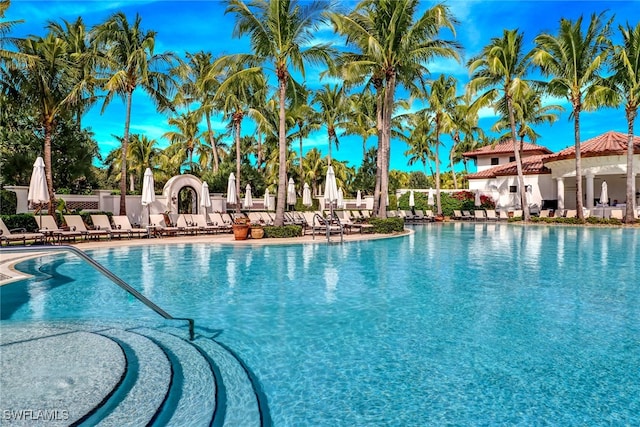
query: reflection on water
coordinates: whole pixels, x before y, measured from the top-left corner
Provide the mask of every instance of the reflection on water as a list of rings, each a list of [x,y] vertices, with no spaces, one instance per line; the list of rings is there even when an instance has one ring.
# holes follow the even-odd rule
[[[207,245],[172,245],[130,249],[125,260],[119,250],[95,251],[97,258],[134,286],[150,289],[150,298],[171,313],[196,318],[196,323],[222,331],[216,339],[231,347],[253,369],[267,397],[275,425],[535,425],[539,424],[576,425],[639,425],[640,383],[633,373],[640,372],[639,322],[640,316],[640,230],[531,226],[497,223],[416,224],[414,236],[336,245],[318,244],[259,247],[226,247]],[[139,318],[140,304],[106,285],[92,269],[67,261],[58,266],[46,257],[28,264],[52,275],[44,299],[37,279],[1,287],[2,317],[9,313],[10,320],[75,317]],[[5,308],[7,297],[15,307]],[[152,274],[158,281],[145,281]],[[11,288],[23,291],[9,295]],[[78,279],[64,282],[64,276]]]

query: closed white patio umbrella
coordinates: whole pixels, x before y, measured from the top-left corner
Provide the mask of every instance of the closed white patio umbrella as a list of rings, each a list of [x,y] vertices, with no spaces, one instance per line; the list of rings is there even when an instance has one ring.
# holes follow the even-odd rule
[[[435,205],[435,203],[433,189],[430,188],[428,193],[428,197],[427,204],[431,206]]]
[[[290,178],[288,182],[287,195],[287,204],[291,206],[295,205],[296,201],[296,198],[295,183],[293,179],[294,178]]]
[[[338,191],[337,203],[336,204],[338,208],[343,208],[344,206],[344,194],[342,188],[339,188]]]
[[[360,208],[362,204],[362,197],[361,190],[359,190],[357,191],[356,200],[356,208]]]
[[[599,201],[602,206],[608,206],[608,202],[609,198],[608,193],[608,185],[606,181],[603,181],[601,187],[601,193]]]
[[[312,206],[312,205],[311,191],[309,185],[305,181],[303,189],[303,205],[308,207]]]
[[[234,173],[230,173],[228,181],[227,192],[226,203],[232,205],[237,205],[238,201],[236,191],[236,181]]]
[[[28,203],[32,206],[39,205],[40,219],[42,214],[42,204],[50,202],[48,188],[46,180],[45,165],[42,157],[37,157],[36,161],[34,162],[33,169],[28,192]],[[38,228],[42,228],[41,221]]]
[[[147,206],[147,214],[148,212],[147,224],[149,224],[150,212],[150,206],[155,200],[155,196],[154,181],[153,174],[150,168],[146,168],[143,179],[142,194],[141,203],[143,206]]]
[[[253,205],[252,197],[251,192],[251,188],[250,184],[247,184],[245,190],[245,195],[243,203],[243,207],[246,208],[251,208]]]
[[[333,203],[338,200],[338,192],[337,185],[333,168],[330,165],[327,170],[326,178],[325,183],[324,200],[329,203],[331,217],[333,217]]]
[[[609,198],[608,193],[608,185],[605,180],[604,182],[603,180],[601,187],[601,192],[600,196],[599,201],[602,207],[602,217],[604,218],[606,217],[605,212],[605,207],[608,206],[608,202]]]
[[[207,209],[211,206],[211,202],[208,185],[206,181],[202,183],[200,206],[201,205],[204,209],[204,213],[206,216],[207,212]]]
[[[268,189],[268,187],[265,191],[263,205],[264,203],[264,208],[266,211],[270,210],[270,193]]]
[[[414,192],[412,189],[409,196],[409,205],[411,208],[415,207],[415,199]]]
[[[480,207],[481,205],[481,201],[480,192],[478,189],[475,194],[475,203],[474,203],[476,207]]]

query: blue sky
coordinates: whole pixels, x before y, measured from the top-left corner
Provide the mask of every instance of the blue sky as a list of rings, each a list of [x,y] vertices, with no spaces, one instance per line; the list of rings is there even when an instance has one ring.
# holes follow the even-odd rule
[[[102,22],[115,12],[123,11],[132,22],[137,12],[142,16],[142,28],[156,31],[156,52],[172,51],[184,58],[185,52],[210,51],[214,56],[237,52],[249,52],[248,40],[232,38],[233,16],[224,14],[224,5],[221,1],[137,0],[13,0],[5,19],[26,21],[16,27],[11,35],[21,37],[31,34],[44,35],[46,22],[64,19],[72,21],[81,16],[89,27]],[[582,15],[588,20],[591,14],[606,11],[615,17],[614,41],[618,40],[617,25],[629,23],[634,26],[640,18],[640,0],[626,1],[490,1],[446,1],[460,24],[456,29],[456,40],[464,46],[463,63],[447,60],[438,60],[428,66],[434,78],[443,73],[453,75],[463,85],[470,79],[465,64],[468,59],[476,54],[494,37],[499,37],[504,29],[518,29],[524,32],[525,39],[531,49],[533,38],[541,32],[557,33],[560,18],[575,19]],[[112,135],[122,135],[124,124],[124,104],[115,98],[102,115],[98,104],[83,120],[83,125],[91,128],[104,155],[119,144]],[[169,143],[161,137],[169,128],[166,116],[156,112],[153,105],[143,93],[135,92],[132,110],[131,131],[158,139],[162,148]],[[581,115],[581,139],[585,140],[609,130],[625,132],[627,128],[623,109],[605,109],[597,112],[586,112]],[[569,121],[570,105],[564,100],[548,100],[565,107],[565,111],[554,125],[535,128],[541,136],[537,142],[555,151],[573,145],[573,123]],[[339,150],[331,150],[335,158],[348,161],[351,166],[359,166],[362,159],[360,138],[342,138]],[[402,141],[392,141],[391,168],[409,171],[423,170],[420,164],[409,166],[403,154],[407,147]],[[304,151],[316,147],[327,154],[326,131],[319,131],[304,142]],[[306,77],[306,84],[312,88],[337,81],[320,80],[319,74],[323,69],[308,67]],[[316,32],[318,41],[344,45],[343,40],[327,27]],[[492,109],[482,111],[480,124],[487,132],[496,119]],[[220,116],[213,126],[218,130],[224,130],[226,124]],[[441,159],[446,159],[450,145],[441,150]],[[423,1],[423,9],[432,6],[433,2]],[[356,2],[342,1],[342,6],[349,7]],[[373,138],[367,143],[370,147],[376,145]],[[450,38],[451,34],[443,34],[442,38]]]

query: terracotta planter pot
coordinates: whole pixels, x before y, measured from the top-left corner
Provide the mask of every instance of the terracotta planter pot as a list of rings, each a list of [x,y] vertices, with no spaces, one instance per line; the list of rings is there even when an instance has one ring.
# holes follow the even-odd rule
[[[233,224],[232,228],[233,230],[235,240],[246,240],[248,236],[250,227],[248,226],[250,225],[242,224]]]

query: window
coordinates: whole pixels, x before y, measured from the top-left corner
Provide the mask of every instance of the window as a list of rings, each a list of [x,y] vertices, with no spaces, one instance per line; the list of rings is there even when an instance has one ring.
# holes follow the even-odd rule
[[[509,156],[509,162],[514,162],[515,160],[515,156],[511,156],[510,158]]]
[[[492,167],[494,165],[498,165],[499,163],[499,158],[491,158],[491,163]]]
[[[517,186],[509,186],[509,192],[512,193],[516,193],[517,191]]]

